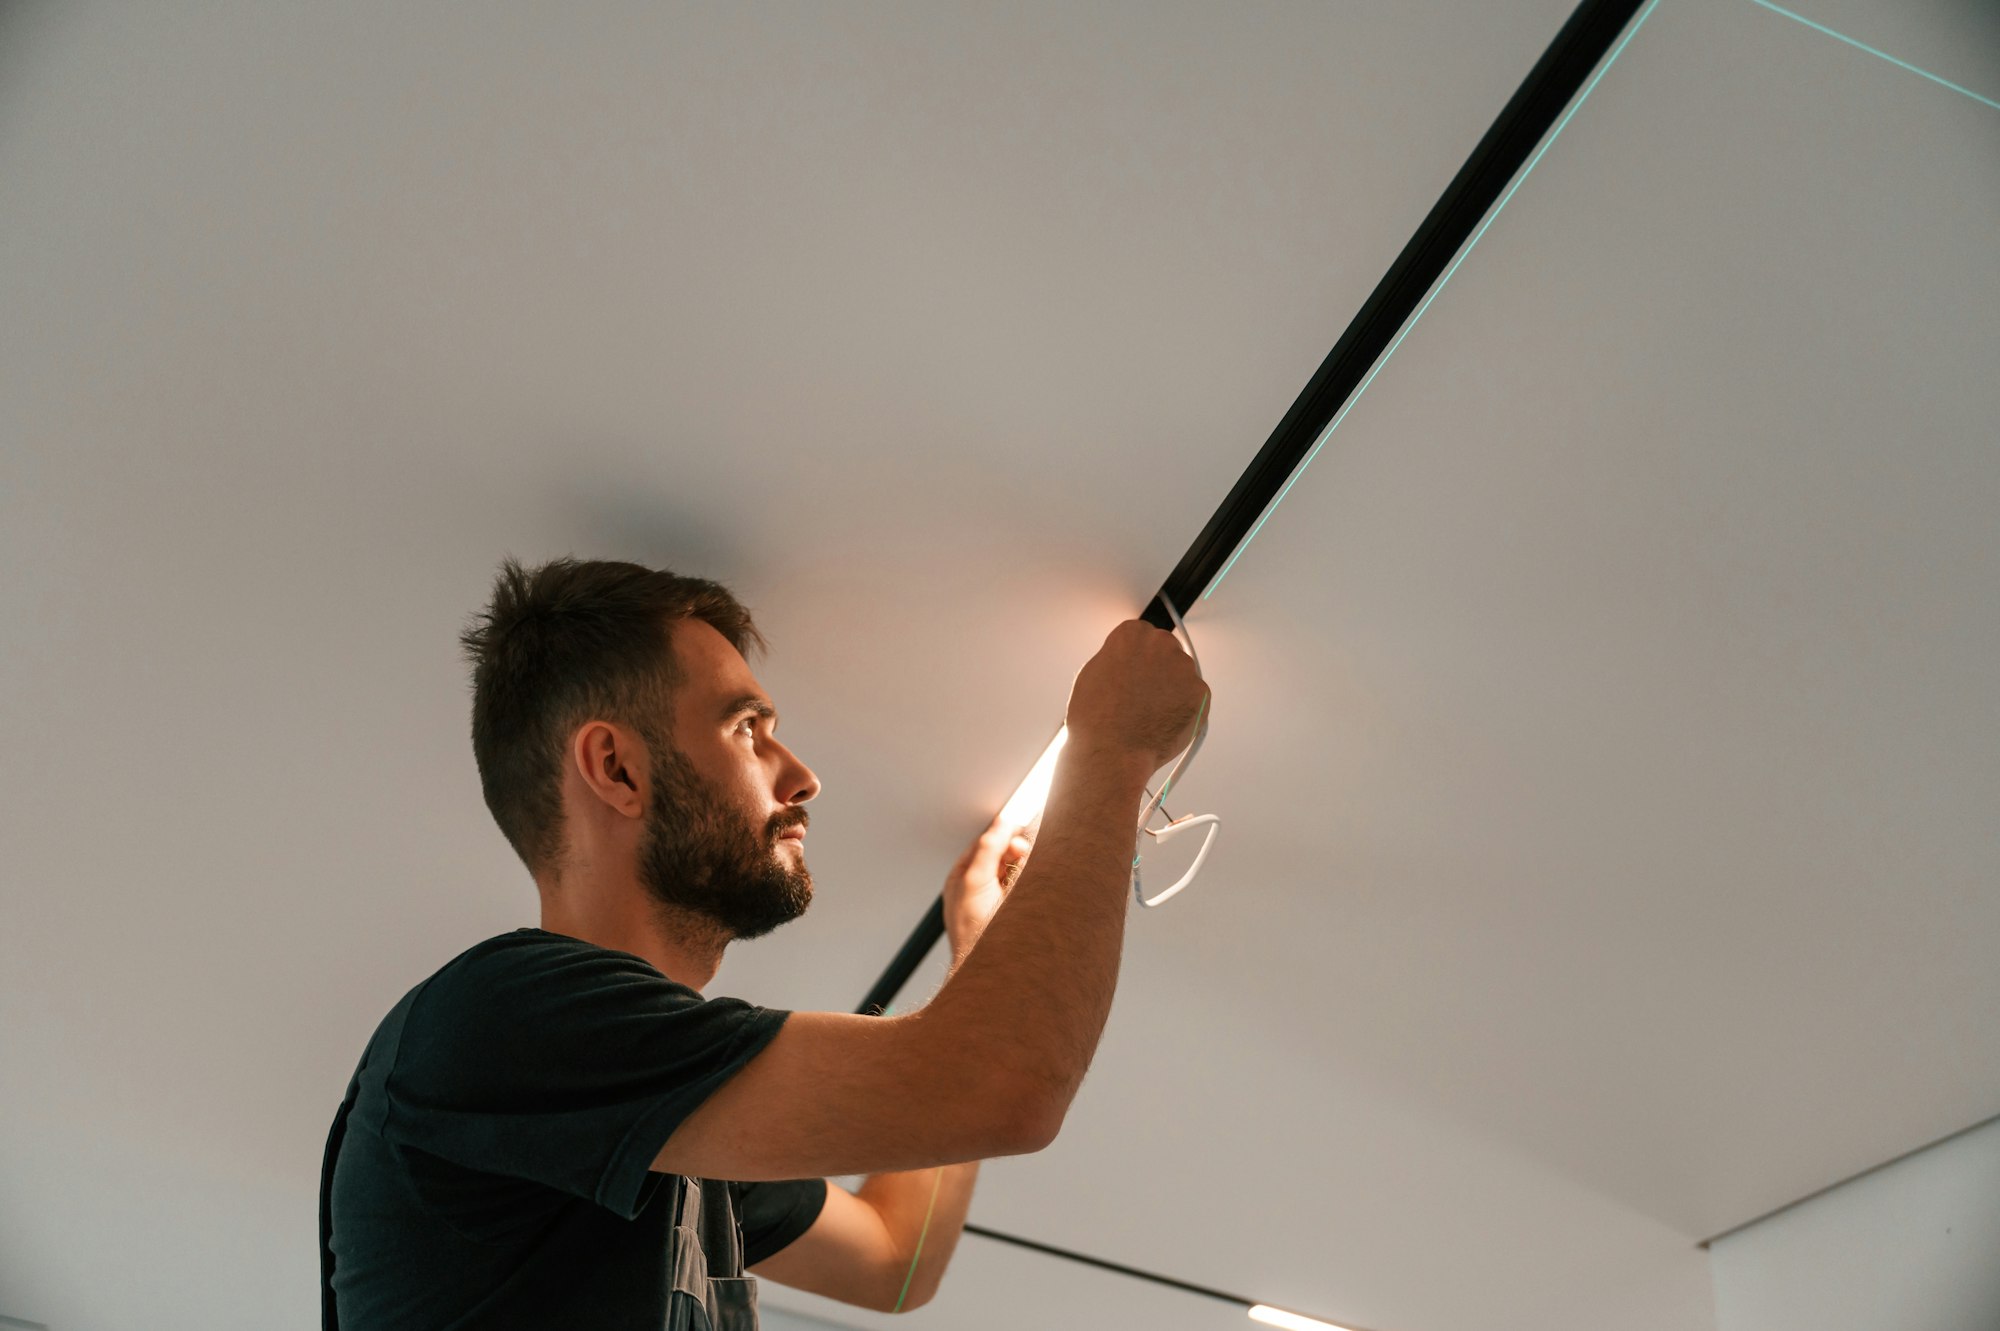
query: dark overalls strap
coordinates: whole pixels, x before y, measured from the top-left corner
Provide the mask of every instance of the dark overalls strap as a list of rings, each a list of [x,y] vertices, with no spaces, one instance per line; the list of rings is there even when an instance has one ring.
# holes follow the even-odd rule
[[[322,1331],[338,1331],[339,1323],[332,1282],[334,1259],[331,1243],[331,1189],[336,1160],[346,1132],[347,1122],[358,1095],[359,1068],[351,1079],[330,1130],[323,1157],[319,1201]]]
[[[668,1331],[755,1331],[759,1324],[756,1297],[757,1280],[745,1272],[742,1229],[728,1182],[677,1176],[673,1178]]]

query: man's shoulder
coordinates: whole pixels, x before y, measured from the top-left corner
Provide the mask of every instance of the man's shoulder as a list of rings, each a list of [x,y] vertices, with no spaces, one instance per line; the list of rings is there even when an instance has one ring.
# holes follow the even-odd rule
[[[693,1050],[734,1048],[747,1041],[746,1029],[771,1025],[773,1018],[739,999],[708,998],[669,979],[642,957],[538,929],[520,929],[483,940],[453,958],[411,990],[384,1023],[370,1049],[410,1103],[442,1103],[492,1092],[488,1099],[502,1099],[529,1084],[584,1085],[605,1069],[661,1063],[661,1048],[669,1039]]]
[[[448,961],[410,991],[405,1000],[412,1029],[424,1033],[464,1033],[489,1028],[501,1035],[525,1036],[542,1027],[554,1038],[573,1024],[589,1024],[634,1010],[673,1011],[716,1004],[731,1005],[738,1000],[705,1000],[701,994],[663,975],[648,959],[571,936],[525,927],[479,941]]]

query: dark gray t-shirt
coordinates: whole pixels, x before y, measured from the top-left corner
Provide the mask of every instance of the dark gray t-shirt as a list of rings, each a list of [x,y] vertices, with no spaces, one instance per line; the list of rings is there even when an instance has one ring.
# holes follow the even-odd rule
[[[730,998],[705,999],[638,956],[537,929],[525,928],[486,940],[448,963],[397,1003],[371,1038],[329,1137],[322,1177],[322,1262],[332,1277],[322,1291],[324,1324],[346,1331],[484,1331],[560,1327],[610,1331],[657,1331],[666,1321],[671,1225],[669,1177],[649,1168],[672,1131],[775,1036],[789,1013]],[[725,1185],[741,1226],[746,1267],[777,1252],[811,1227],[826,1199],[824,1179]]]

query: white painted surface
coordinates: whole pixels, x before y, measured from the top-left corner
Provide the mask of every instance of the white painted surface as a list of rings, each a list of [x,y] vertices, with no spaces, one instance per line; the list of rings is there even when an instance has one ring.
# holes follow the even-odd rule
[[[1567,13],[1568,2],[1176,5],[354,4],[9,5],[0,20],[0,779],[0,1009],[9,1013],[0,1089],[0,1308],[63,1328],[300,1326],[314,1315],[314,1191],[327,1122],[367,1034],[396,996],[474,939],[533,921],[533,891],[480,804],[455,637],[505,552],[632,557],[725,579],[750,601],[778,648],[761,673],[828,789],[813,812],[820,900],[753,976],[733,957],[716,989],[783,1005],[844,1008],[856,1003],[964,845],[1042,745],[1074,672],[1115,621],[1136,611],[1256,449]],[[1263,1182],[1245,1179],[1209,1204],[1217,1215],[1261,1213]],[[1262,1246],[1256,1223],[1222,1238],[1221,1265]]]
[[[1004,6],[280,6],[213,2],[0,10],[0,840],[8,854],[0,948],[0,1308],[66,1330],[307,1325],[314,1312],[314,1191],[327,1122],[366,1035],[396,996],[471,941],[533,920],[532,890],[479,803],[454,636],[504,554],[631,557],[723,579],[751,602],[776,649],[758,671],[818,774],[812,915],[727,959],[714,989],[782,1007],[851,1008],[1049,734],[1077,666],[1158,586],[1562,20],[1567,3]],[[1178,794],[1227,822],[1197,888],[1135,921],[1117,1008],[1061,1142],[986,1170],[975,1212],[987,1224],[1387,1331],[1707,1331],[1714,1319],[1701,1236],[1993,1111],[2000,1063],[1979,1019],[1995,1008],[1993,616],[1994,383],[1993,130],[1743,2],[1669,0],[1221,589],[1190,618],[1216,690],[1215,730]],[[929,1321],[970,1331],[1042,1323],[1233,1329],[1235,1312],[967,1238]],[[861,1327],[869,1315],[777,1291],[766,1302]]]
[[[1225,581],[1190,617],[1216,691],[1213,730],[1180,798],[1225,820],[1200,893],[1142,923],[1145,947],[1174,949],[1189,973],[1243,976],[1271,1027],[1350,1079],[1367,1073],[1689,1239],[1702,1239],[2000,1110],[2000,889],[2000,690],[2000,541],[2000,244],[2000,113],[1743,0],[1663,3],[1385,367]],[[2000,31],[1968,21],[1964,41],[1986,39],[2000,72]]]
[[[1994,1121],[1897,1162],[1718,1240],[1711,1246],[1720,1331],[1992,1331],[2000,1326],[2000,1121]]]

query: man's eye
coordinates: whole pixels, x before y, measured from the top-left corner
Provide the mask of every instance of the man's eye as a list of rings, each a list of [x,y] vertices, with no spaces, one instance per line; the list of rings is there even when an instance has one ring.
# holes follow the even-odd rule
[[[739,724],[738,729],[741,730],[747,727],[754,727],[755,717],[747,718]]]

